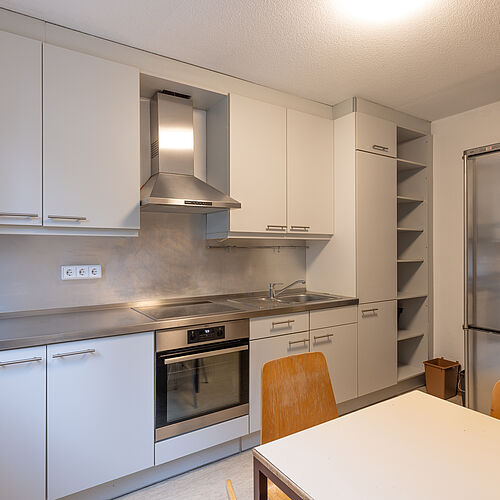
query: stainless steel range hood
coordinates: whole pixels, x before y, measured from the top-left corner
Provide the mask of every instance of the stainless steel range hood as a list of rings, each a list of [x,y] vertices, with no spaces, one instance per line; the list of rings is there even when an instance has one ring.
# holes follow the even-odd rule
[[[194,154],[193,111],[191,99],[187,96],[165,92],[159,92],[151,99],[151,165],[152,175],[141,189],[141,211],[189,213],[208,213],[242,207],[239,202],[194,176]]]

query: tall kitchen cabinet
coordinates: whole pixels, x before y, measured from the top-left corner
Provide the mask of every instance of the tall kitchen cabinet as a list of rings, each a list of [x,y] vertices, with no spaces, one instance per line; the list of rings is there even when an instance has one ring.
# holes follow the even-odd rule
[[[100,229],[139,229],[139,79],[138,70],[132,67],[44,43],[43,55],[43,226],[80,227]]]
[[[427,201],[430,187],[426,170],[432,159],[432,140],[429,134],[430,125],[422,120],[355,98],[350,112],[334,112],[335,232],[335,239],[325,244],[310,242],[307,252],[307,282],[311,289],[359,297],[358,311],[358,397],[393,386],[423,373],[423,361],[428,359],[431,325],[428,304],[430,266],[428,262],[430,253],[427,235],[430,213]],[[343,110],[349,109],[344,103]]]
[[[0,225],[40,226],[42,222],[42,48],[41,42],[4,32],[0,32],[0,110]]]
[[[0,352],[0,497],[11,500],[45,500],[45,475],[46,409],[46,346]]]
[[[228,164],[221,161],[211,162],[211,140],[207,139],[207,181],[219,189],[241,202],[241,209],[207,215],[207,239],[269,238],[288,239],[329,238],[333,233],[333,120],[242,96],[230,94],[227,112],[228,121]],[[220,123],[211,123],[211,129],[227,127],[222,111]]]

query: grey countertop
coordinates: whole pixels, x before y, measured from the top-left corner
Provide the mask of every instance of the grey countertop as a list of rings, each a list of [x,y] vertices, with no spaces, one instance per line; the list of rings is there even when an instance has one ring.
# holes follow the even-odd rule
[[[12,349],[103,337],[203,324],[207,323],[285,314],[311,310],[354,305],[358,303],[357,298],[332,296],[326,300],[307,303],[292,304],[279,302],[271,303],[263,301],[262,305],[256,305],[255,297],[264,297],[263,293],[232,294],[230,295],[148,301],[134,303],[46,310],[42,311],[27,311],[20,313],[0,313],[0,350]],[[194,303],[201,300],[229,305],[232,309],[223,313],[174,317],[165,320],[155,321],[135,310],[137,307]],[[245,304],[245,299],[251,299]]]

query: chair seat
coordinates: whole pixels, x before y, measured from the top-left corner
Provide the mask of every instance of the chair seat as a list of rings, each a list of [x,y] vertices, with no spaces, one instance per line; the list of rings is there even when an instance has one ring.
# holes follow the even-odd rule
[[[273,483],[269,480],[268,481],[268,500],[290,500],[290,498],[281,490]]]

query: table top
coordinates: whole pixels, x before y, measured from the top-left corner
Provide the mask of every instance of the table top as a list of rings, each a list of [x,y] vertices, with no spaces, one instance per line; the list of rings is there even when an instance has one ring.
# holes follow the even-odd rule
[[[440,499],[500,498],[500,488],[498,478],[500,467],[500,421],[490,417],[418,391],[414,391],[255,448],[254,455],[295,488],[303,497],[317,500],[372,499]]]

